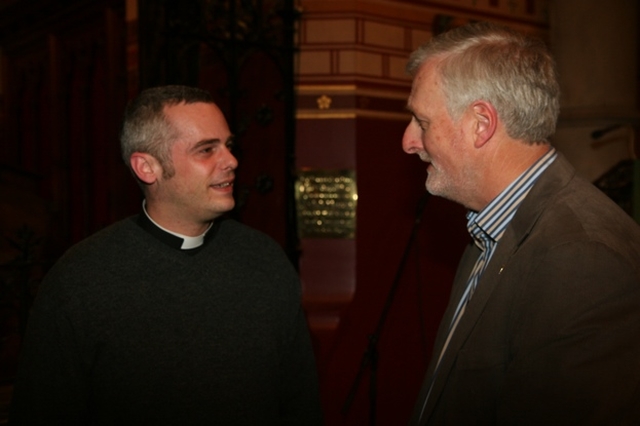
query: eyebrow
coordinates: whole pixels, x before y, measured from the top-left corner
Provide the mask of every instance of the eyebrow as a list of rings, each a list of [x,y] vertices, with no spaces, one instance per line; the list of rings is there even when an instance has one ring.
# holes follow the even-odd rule
[[[193,145],[191,148],[192,151],[195,151],[203,147],[203,146],[212,145],[218,144],[222,142],[219,138],[214,138],[216,139],[208,139],[202,140]]]
[[[410,106],[409,102],[407,102],[407,103],[404,108],[404,109],[412,115],[416,120],[420,120],[416,114],[415,110]]]
[[[425,118],[420,118],[417,116],[415,111],[407,104],[405,107],[405,110],[408,111],[415,120],[420,122],[427,121],[427,119]]]
[[[191,148],[192,151],[196,151],[201,148],[208,145],[214,145],[223,143],[223,141],[219,138],[215,138],[213,139],[205,139],[198,142],[192,147]],[[235,141],[235,135],[230,135],[224,142],[225,145],[229,144],[233,144]]]

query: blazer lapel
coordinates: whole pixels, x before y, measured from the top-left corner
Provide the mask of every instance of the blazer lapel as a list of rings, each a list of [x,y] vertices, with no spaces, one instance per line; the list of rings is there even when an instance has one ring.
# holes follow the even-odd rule
[[[480,253],[480,251],[472,241],[464,251],[452,286],[450,298],[447,308],[444,313],[441,320],[434,344],[429,365],[426,372],[422,387],[419,393],[412,421],[417,422],[420,417],[424,421],[428,418],[438,396],[433,394],[434,388],[429,396],[431,382],[437,362],[445,342],[448,332],[456,307],[457,301],[461,298],[466,286],[467,279]],[[422,404],[427,398],[428,395],[427,405],[422,416]],[[438,394],[440,393],[441,389],[439,389]],[[441,377],[439,373],[437,377]]]
[[[442,317],[433,347],[430,364],[427,370],[427,377],[430,377],[437,364],[437,362],[447,337],[448,331],[453,319],[457,303],[462,297],[467,285],[467,279],[475,263],[481,252],[472,241],[465,250],[459,264],[458,270],[454,279],[448,305]]]
[[[513,240],[505,242],[506,234],[505,234],[486,268],[470,301],[469,301],[445,352],[441,359],[437,374],[434,380],[423,418],[428,418],[443,390],[455,361],[459,350],[463,345],[472,331],[492,294],[496,288],[499,281],[498,277],[501,267],[506,263],[513,252],[514,246]],[[453,313],[448,311],[455,310],[455,306],[463,293],[458,292],[457,299],[452,298],[440,328],[438,336],[439,341],[437,348],[438,352],[434,351],[431,364],[435,364],[442,348]],[[463,292],[471,269],[469,268],[465,277],[459,277],[463,283]],[[433,372],[435,365],[430,365],[430,376]]]

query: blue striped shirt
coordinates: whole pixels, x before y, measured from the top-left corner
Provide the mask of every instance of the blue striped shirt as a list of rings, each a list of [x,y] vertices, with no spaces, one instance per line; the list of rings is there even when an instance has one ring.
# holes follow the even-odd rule
[[[467,228],[477,246],[485,252],[482,270],[476,271],[475,282],[472,286],[471,293],[475,289],[478,279],[488,264],[498,243],[517,210],[539,177],[557,157],[557,151],[552,146],[549,151],[539,159],[516,179],[480,212],[468,211],[467,216],[468,221]]]

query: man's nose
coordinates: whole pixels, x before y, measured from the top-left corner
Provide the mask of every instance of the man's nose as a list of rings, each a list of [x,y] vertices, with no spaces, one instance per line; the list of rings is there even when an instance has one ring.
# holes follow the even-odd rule
[[[402,142],[402,147],[405,152],[409,154],[416,154],[422,149],[422,145],[419,138],[417,136],[412,121],[407,126],[403,135]]]
[[[238,162],[236,158],[232,153],[231,150],[227,149],[225,157],[224,162],[225,169],[235,170],[238,166]]]

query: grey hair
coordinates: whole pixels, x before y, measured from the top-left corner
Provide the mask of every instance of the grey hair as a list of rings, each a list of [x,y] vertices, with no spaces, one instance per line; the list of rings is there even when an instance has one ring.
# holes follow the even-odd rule
[[[164,112],[165,107],[184,103],[188,104],[201,102],[214,104],[213,98],[210,93],[198,88],[176,85],[171,85],[151,88],[143,91],[126,106],[120,137],[122,157],[126,165],[131,169],[130,160],[131,155],[136,152],[142,152],[150,154],[157,159],[163,168],[164,177],[171,177],[174,173],[170,152],[171,146],[178,136],[178,132],[165,117]]]
[[[457,28],[437,36],[421,46],[410,55],[406,70],[413,78],[425,62],[431,58],[439,60],[438,67],[449,114],[455,120],[459,119],[466,108],[477,99],[487,101],[495,107],[508,135],[531,144],[547,142],[549,137],[555,132],[559,109],[560,92],[554,60],[542,41],[519,33],[508,28],[488,23],[476,23]]]

